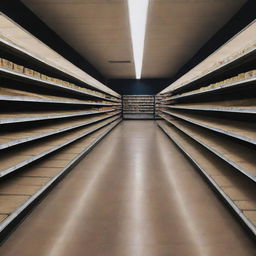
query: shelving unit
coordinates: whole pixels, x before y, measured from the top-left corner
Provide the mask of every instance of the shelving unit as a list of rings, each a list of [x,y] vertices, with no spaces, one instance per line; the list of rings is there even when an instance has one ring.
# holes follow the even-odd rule
[[[33,164],[24,166],[15,176],[6,177],[0,181],[1,186],[0,191],[0,217],[0,232],[4,232],[6,228],[32,204],[55,183],[64,175],[87,153],[122,120],[120,118],[106,126],[92,132],[68,146],[54,152],[50,155],[41,159]]]
[[[164,103],[163,98],[161,95],[156,95],[155,98],[155,120],[157,120],[161,119],[160,112],[161,105]]]
[[[242,174],[238,172],[228,164],[199,144],[193,139],[174,127],[174,126],[169,125],[164,121],[158,121],[159,126],[184,153],[188,156],[210,183],[223,198],[227,204],[228,204],[247,226],[254,235],[256,235],[256,213],[255,215],[256,205],[255,194],[256,190],[255,183]]]
[[[256,98],[253,98],[249,99],[235,100],[225,101],[207,102],[187,103],[181,104],[183,103],[172,105],[170,105],[162,106],[171,109],[195,110],[203,111],[222,112],[238,113],[251,114],[255,114],[256,112]]]
[[[88,78],[88,85],[86,81],[87,75],[60,56],[58,56],[59,60],[70,68],[70,72],[39,56],[35,51],[31,52],[20,46],[17,38],[2,39],[7,35],[0,35],[1,40],[0,73],[1,80],[0,91],[0,159],[1,163],[0,172],[0,235],[4,233],[16,218],[20,218],[27,208],[31,205],[73,166],[122,120],[122,104],[120,95],[102,86],[95,86],[90,82],[94,80]],[[32,36],[10,21],[14,29],[18,29],[25,33],[28,39],[35,40]],[[57,54],[40,42],[40,46],[51,52],[52,56]],[[1,21],[4,16],[0,15]],[[80,74],[77,78],[75,73]]]
[[[150,95],[123,95],[123,115],[124,119],[154,119],[155,113],[155,109],[154,104],[155,106],[155,100],[154,96]]]
[[[252,36],[256,33],[256,23],[252,23],[243,31],[209,57],[209,61],[205,60],[159,94],[162,99],[158,107],[162,120],[157,123],[169,137],[194,163],[211,184],[255,236],[256,234],[256,203],[255,199],[256,183],[256,127],[255,123],[256,119],[256,71],[255,64],[256,56],[255,47],[256,43]],[[246,41],[244,50],[235,43],[236,47],[228,49],[228,46],[233,45],[233,41],[238,41],[246,35],[250,40],[249,45]],[[229,52],[229,58],[223,61],[220,52]],[[200,72],[206,62],[213,67],[208,66],[204,71]],[[215,60],[218,64],[211,64],[211,60]]]

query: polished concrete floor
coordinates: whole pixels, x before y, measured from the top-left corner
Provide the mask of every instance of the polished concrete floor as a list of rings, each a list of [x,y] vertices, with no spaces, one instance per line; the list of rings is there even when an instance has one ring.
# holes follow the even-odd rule
[[[1,256],[98,256],[225,256],[230,255],[235,256],[256,255],[256,246],[248,237],[244,231],[198,173],[170,141],[156,125],[153,121],[124,121],[116,128],[66,176],[32,212],[3,245],[0,251]]]

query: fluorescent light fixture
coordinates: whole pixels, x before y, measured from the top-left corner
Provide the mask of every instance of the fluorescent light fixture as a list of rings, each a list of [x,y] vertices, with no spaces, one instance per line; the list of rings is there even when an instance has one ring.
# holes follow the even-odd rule
[[[141,78],[142,66],[143,58],[144,46],[145,34],[147,18],[147,14],[149,2],[149,0],[128,0],[129,15],[130,25],[131,34],[133,49],[134,62],[135,64],[136,79],[140,79]]]

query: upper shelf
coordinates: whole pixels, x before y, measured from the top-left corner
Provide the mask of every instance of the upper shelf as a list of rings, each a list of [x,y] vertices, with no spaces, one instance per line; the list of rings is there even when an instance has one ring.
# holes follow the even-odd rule
[[[69,131],[74,130],[81,127],[101,121],[114,116],[121,113],[117,111],[116,112],[100,114],[101,115],[85,115],[78,119],[63,119],[58,122],[50,123],[43,125],[45,126],[30,127],[27,129],[23,129],[17,132],[9,131],[3,132],[0,136],[0,150],[8,148],[28,142],[29,142],[54,135],[60,134]]]
[[[195,67],[162,91],[160,92],[163,93],[171,92],[176,93],[179,91],[186,89],[190,87],[195,83],[199,82],[204,79],[232,68],[245,61],[249,58],[254,55],[255,57],[256,47],[256,22],[252,22],[252,23],[239,33],[232,38],[225,44],[218,49]]]
[[[65,86],[61,84],[54,82],[46,80],[40,79],[42,78],[32,76],[22,73],[9,69],[1,67],[0,68],[0,75],[14,79],[20,81],[26,81],[34,84],[39,86],[46,87],[50,89],[53,88],[53,89],[62,90],[66,91],[73,94],[80,95],[88,96],[106,100],[114,102],[119,102],[119,100],[114,100],[107,98],[88,92],[87,93],[85,88],[80,88],[85,90],[79,90],[75,88]]]
[[[39,61],[68,75],[73,77],[90,86],[98,90],[102,91],[115,97],[120,98],[120,95],[115,92],[86,73],[67,60],[42,42],[36,38],[2,13],[0,13],[0,43],[4,44],[9,47],[21,53]]]
[[[0,101],[15,102],[27,102],[44,103],[61,104],[82,105],[90,105],[95,106],[93,105],[106,106],[110,106],[118,104],[119,103],[115,103],[104,100],[82,100],[76,99],[73,97],[69,98],[65,97],[55,96],[44,94],[45,95],[20,90],[2,87],[0,87]]]
[[[256,114],[256,98],[253,98],[249,99],[235,100],[225,101],[208,102],[192,103],[181,104],[169,105],[160,105],[159,107],[169,108],[174,109],[191,110],[202,111],[228,112],[235,113],[252,114]]]
[[[169,110],[167,111],[163,110],[159,110],[164,113],[181,119],[191,123],[208,129],[228,136],[236,138],[243,141],[248,142],[254,145],[256,145],[256,136],[255,132],[256,128],[256,124],[253,122],[249,123],[241,122],[243,121],[227,120],[221,119],[215,117],[198,115],[187,113],[180,113],[179,111],[175,110]]]
[[[91,115],[95,115],[105,113],[112,112],[116,110],[114,109],[110,109],[106,110],[88,110],[84,111],[79,110],[65,111],[57,111],[53,112],[45,111],[35,112],[37,113],[29,112],[24,112],[20,113],[16,112],[1,114],[0,115],[0,125],[7,124],[21,123],[30,122],[61,119],[79,117]]]
[[[69,132],[64,134],[56,135],[52,138],[45,139],[43,142],[39,141],[35,142],[28,147],[24,149],[20,150],[14,149],[10,149],[10,151],[6,151],[4,155],[2,153],[1,158],[0,177],[4,177],[6,175],[19,169],[56,151],[80,139],[97,130],[110,124],[120,118],[119,116],[115,116],[108,119],[100,122],[96,124],[93,124],[87,127],[87,126],[74,131]]]
[[[44,98],[46,99],[33,97],[15,96],[4,96],[0,95],[0,101],[17,102],[28,102],[41,103],[62,104],[81,105],[101,106],[113,106],[116,104],[106,103],[107,102],[103,103],[90,101],[82,101],[76,100],[78,101],[72,100],[66,100],[50,99]]]
[[[190,97],[198,96],[206,94],[213,93],[221,92],[224,90],[239,88],[244,87],[251,85],[256,82],[256,78],[255,76],[247,78],[243,79],[242,79],[238,81],[232,82],[217,86],[213,86],[201,87],[200,89],[187,92],[180,95],[170,97],[163,100],[164,101],[180,99],[182,99]],[[256,71],[253,72],[256,73]]]

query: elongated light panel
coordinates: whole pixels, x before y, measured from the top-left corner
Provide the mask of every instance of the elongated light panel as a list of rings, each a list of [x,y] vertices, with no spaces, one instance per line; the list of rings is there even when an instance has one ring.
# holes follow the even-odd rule
[[[132,42],[133,50],[134,61],[135,65],[136,79],[140,79],[141,77],[142,67],[144,48],[145,34],[147,18],[147,14],[148,10],[149,0],[128,0],[129,14],[130,26]]]

